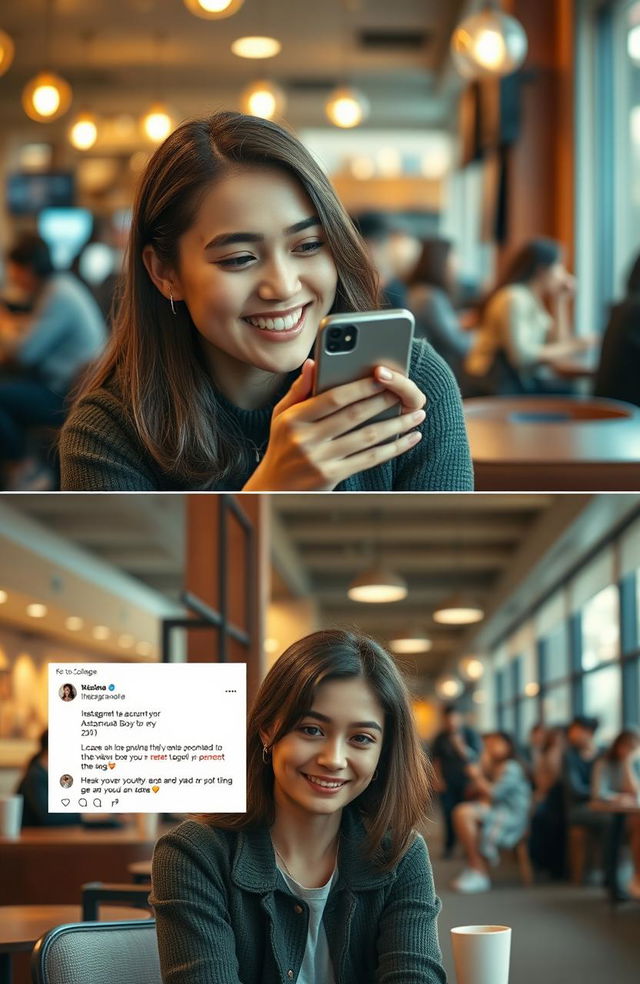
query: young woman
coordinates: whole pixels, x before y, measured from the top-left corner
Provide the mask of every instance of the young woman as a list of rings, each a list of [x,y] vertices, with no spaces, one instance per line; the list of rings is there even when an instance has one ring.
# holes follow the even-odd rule
[[[475,386],[478,393],[498,394],[548,392],[561,392],[562,382],[553,378],[546,368],[547,360],[583,350],[593,344],[592,338],[577,338],[571,335],[568,302],[575,291],[575,280],[564,267],[562,246],[553,240],[541,238],[531,241],[516,253],[502,279],[484,302],[473,346],[465,361],[464,368],[471,379],[464,386]]]
[[[487,865],[497,863],[499,849],[515,846],[527,830],[531,797],[531,788],[523,768],[517,759],[513,739],[505,732],[495,732],[484,736],[484,751],[480,766],[470,764],[466,770],[473,781],[475,800],[457,805],[453,813],[454,829],[465,852],[467,865],[451,886],[457,891],[467,893],[487,891],[491,886]]]
[[[62,485],[66,490],[372,490],[471,489],[472,475],[459,393],[448,369],[428,346],[415,344],[408,378],[379,365],[372,376],[312,397],[314,365],[310,357],[321,318],[330,312],[361,311],[377,307],[376,281],[361,240],[320,167],[295,136],[269,121],[227,112],[181,125],[153,155],[136,198],[129,244],[125,289],[109,349],[86,384],[63,432],[61,446]],[[402,416],[391,421],[356,427],[392,404],[401,404]]]
[[[640,802],[640,732],[636,729],[626,729],[618,734],[608,751],[598,759],[593,769],[592,790],[594,798],[624,806],[638,806]],[[629,837],[634,871],[631,881],[627,888],[627,894],[640,901],[640,815],[629,815],[626,819],[626,826]]]
[[[429,798],[429,772],[414,729],[407,690],[390,656],[371,638],[331,629],[314,633],[291,646],[273,666],[257,694],[247,725],[247,810],[245,814],[204,816],[186,822],[158,842],[154,855],[152,901],[155,910],[163,980],[178,984],[274,984],[289,980],[304,984],[381,984],[395,980],[415,984],[445,984],[435,920],[440,909],[425,843],[414,827],[424,820]]]

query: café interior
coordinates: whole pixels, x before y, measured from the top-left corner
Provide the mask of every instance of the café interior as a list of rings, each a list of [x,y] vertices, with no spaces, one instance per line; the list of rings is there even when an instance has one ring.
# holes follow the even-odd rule
[[[470,895],[454,888],[463,863],[460,842],[446,850],[441,798],[435,790],[424,832],[442,905],[439,932],[445,967],[453,982],[449,929],[462,923],[512,926],[511,980],[526,984],[540,979],[541,967],[548,984],[606,981],[629,984],[637,978],[639,901],[627,893],[634,877],[629,827],[640,807],[608,800],[595,785],[582,807],[608,822],[592,832],[565,815],[561,825],[534,833],[547,788],[538,787],[535,731],[568,759],[567,726],[576,720],[594,722],[596,748],[602,756],[623,730],[634,736],[636,758],[640,720],[640,495],[530,493],[518,495],[279,495],[2,495],[0,505],[0,797],[12,797],[48,723],[47,664],[245,663],[249,703],[268,669],[293,642],[320,628],[344,628],[370,635],[391,652],[409,688],[415,723],[427,753],[435,757],[444,706],[454,705],[465,727],[484,737],[499,730],[510,735],[532,791],[525,837],[513,848],[501,850],[486,890]],[[55,925],[88,921],[149,920],[150,863],[156,837],[183,821],[184,816],[84,812],[65,823],[40,822],[0,837],[0,951],[2,980],[27,984],[34,943]],[[149,953],[145,981],[160,981],[156,954]],[[562,766],[553,781],[567,782]]]
[[[348,211],[364,233],[372,228],[369,246],[383,292],[415,315],[417,336],[426,338],[449,363],[460,385],[477,491],[634,491],[640,483],[640,443],[637,347],[637,279],[631,272],[639,250],[640,200],[640,0],[464,0],[399,0],[390,7],[381,0],[329,0],[317,20],[296,0],[23,0],[3,7],[0,23],[0,250],[5,255],[20,234],[35,231],[48,245],[56,270],[71,270],[91,292],[109,331],[137,182],[154,149],[181,120],[226,108],[273,118],[291,128],[322,164]],[[542,237],[556,242],[565,272],[561,297],[552,301],[550,345],[535,353],[533,377],[507,361],[501,382],[479,375],[472,356],[480,337],[487,301],[523,248]],[[60,417],[25,425],[29,453],[38,467],[0,480],[6,490],[57,489],[60,479],[56,450]],[[1,297],[13,311],[29,309],[5,271]],[[439,250],[447,273],[426,270],[421,260]],[[612,306],[621,316],[612,327]]]

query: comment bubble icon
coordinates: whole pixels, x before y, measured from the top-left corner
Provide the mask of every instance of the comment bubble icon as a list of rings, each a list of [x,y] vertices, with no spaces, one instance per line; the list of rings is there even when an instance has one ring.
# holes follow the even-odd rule
[[[102,802],[100,798],[94,798],[93,802],[93,806],[96,807],[100,808],[102,806]]]
[[[78,800],[78,805],[81,807],[86,807],[87,805],[87,799],[83,797]]]

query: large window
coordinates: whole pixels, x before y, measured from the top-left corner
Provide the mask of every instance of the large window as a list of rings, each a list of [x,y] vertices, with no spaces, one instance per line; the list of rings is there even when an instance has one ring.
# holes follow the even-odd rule
[[[620,633],[619,628],[619,603],[618,590],[615,585],[609,585],[599,592],[583,606],[581,624],[582,635],[581,644],[581,661],[583,670],[590,670],[619,656]]]
[[[621,673],[619,665],[614,664],[584,675],[583,687],[583,701],[585,714],[596,716],[600,722],[600,729],[597,736],[599,742],[609,743],[620,729],[622,708],[621,701]]]

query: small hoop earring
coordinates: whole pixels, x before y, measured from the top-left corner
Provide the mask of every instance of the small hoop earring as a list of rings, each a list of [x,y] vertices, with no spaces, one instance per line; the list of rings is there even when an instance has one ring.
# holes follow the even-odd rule
[[[176,316],[177,313],[174,304],[174,299],[172,293],[171,286],[169,289],[169,295],[171,310],[173,315]]]
[[[262,750],[262,758],[264,764],[268,764],[271,759],[271,754],[269,746],[265,744]]]
[[[378,776],[378,769],[376,769],[373,776],[371,781],[374,782],[377,780]]]

